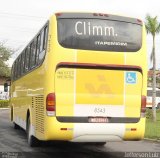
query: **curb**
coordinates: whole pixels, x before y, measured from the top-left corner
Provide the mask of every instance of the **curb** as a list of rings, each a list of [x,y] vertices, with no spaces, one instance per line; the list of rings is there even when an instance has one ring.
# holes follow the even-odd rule
[[[160,140],[147,138],[144,138],[144,140],[149,141],[160,142]]]

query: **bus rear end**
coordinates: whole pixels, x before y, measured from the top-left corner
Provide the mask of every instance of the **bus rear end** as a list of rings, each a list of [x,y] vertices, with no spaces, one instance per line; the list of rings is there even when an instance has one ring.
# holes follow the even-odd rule
[[[54,91],[50,100],[54,100],[54,107],[48,110],[48,121],[47,125],[48,131],[54,131],[52,132],[48,132],[48,138],[46,139],[66,140],[78,142],[102,142],[118,140],[139,140],[143,138],[145,126],[145,115],[144,117],[146,102],[147,69],[146,56],[145,29],[143,23],[138,19],[124,17],[106,14],[72,13],[62,13],[52,17],[50,22],[53,29],[52,32],[57,39],[51,39],[50,48],[53,46],[53,56],[49,55],[45,58],[55,60],[53,65],[55,74],[53,75],[54,79],[48,79],[53,83]]]

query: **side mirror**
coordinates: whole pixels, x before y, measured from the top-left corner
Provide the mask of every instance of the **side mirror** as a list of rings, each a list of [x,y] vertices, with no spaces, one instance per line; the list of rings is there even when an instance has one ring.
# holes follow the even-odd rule
[[[8,92],[8,83],[4,83],[4,92]]]

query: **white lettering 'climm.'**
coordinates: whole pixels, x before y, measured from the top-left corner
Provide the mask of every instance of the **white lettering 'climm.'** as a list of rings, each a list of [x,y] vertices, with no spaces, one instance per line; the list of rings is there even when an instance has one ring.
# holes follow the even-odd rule
[[[95,25],[91,25],[91,22],[79,21],[78,20],[75,24],[75,31],[77,35],[87,35],[102,36],[118,36],[115,32],[115,30],[113,26],[105,26]]]

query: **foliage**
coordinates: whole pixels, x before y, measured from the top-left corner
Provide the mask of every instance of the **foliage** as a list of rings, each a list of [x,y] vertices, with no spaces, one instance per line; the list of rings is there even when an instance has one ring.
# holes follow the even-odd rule
[[[157,16],[152,18],[150,15],[147,15],[146,18],[146,23],[145,24],[147,32],[148,33],[152,34],[152,36],[154,36],[160,32],[160,25],[157,19]]]
[[[147,108],[146,113],[146,119],[150,119],[148,120],[152,119],[152,115],[151,110]]]
[[[9,107],[9,101],[7,100],[0,100],[0,108],[5,108]]]
[[[155,123],[156,119],[156,62],[155,47],[155,35],[159,33],[160,33],[160,24],[157,19],[157,16],[153,17],[152,17],[149,15],[147,15],[146,18],[145,26],[146,26],[147,33],[151,34],[153,39],[153,45],[150,59],[151,59],[152,62],[153,60],[153,77],[152,88],[153,90],[152,103],[153,101],[152,105],[153,103],[152,110],[153,120]]]
[[[147,109],[146,116],[146,125],[145,134],[145,138],[156,139],[160,139],[160,110],[158,109],[156,110],[157,114],[157,121],[155,122],[153,122],[152,117],[152,111],[151,109]]]
[[[6,63],[8,61],[12,54],[13,50],[12,50],[9,48],[5,47],[3,43],[0,43],[0,76],[9,77],[10,75],[10,69]]]

